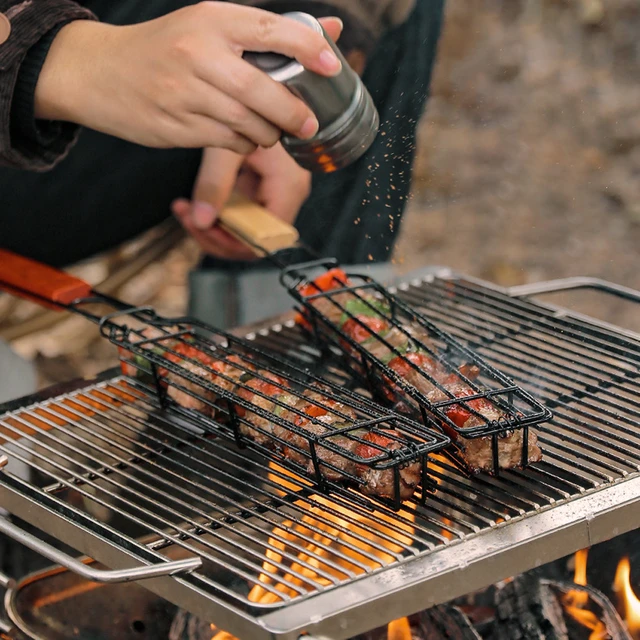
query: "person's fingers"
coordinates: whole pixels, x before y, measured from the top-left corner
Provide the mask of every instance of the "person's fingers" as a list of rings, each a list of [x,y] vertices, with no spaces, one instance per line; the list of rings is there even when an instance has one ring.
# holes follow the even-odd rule
[[[174,200],[171,204],[171,210],[174,215],[179,218],[189,213],[191,206],[190,202],[187,199],[181,198]]]
[[[248,155],[254,152],[258,146],[253,141],[234,131],[227,125],[216,121],[211,117],[195,113],[187,113],[178,118],[166,118],[164,125],[165,129],[164,134],[168,141],[179,136],[183,141],[182,147],[188,148],[217,147],[233,151],[242,155]],[[160,146],[172,146],[168,144]]]
[[[305,140],[314,136],[319,127],[317,119],[310,108],[283,85],[241,58],[229,57],[223,69],[213,60],[201,60],[198,72],[203,80],[229,96],[280,129]]]
[[[300,208],[310,193],[311,185],[311,174],[298,165],[286,151],[280,143],[269,149],[260,149],[246,158],[247,175],[258,179],[253,183],[252,199],[260,203],[283,220],[289,223],[294,223]],[[243,177],[243,171],[239,176]]]
[[[318,33],[310,27],[290,18],[266,11],[261,12],[257,18],[254,10],[249,16],[247,12],[247,20],[238,20],[233,22],[233,30],[227,33],[228,38],[237,45],[236,51],[275,52],[297,59],[303,66],[322,75],[331,76],[337,74],[341,68],[340,62],[322,34]]]
[[[261,147],[269,148],[277,143],[281,135],[281,130],[266,119],[241,102],[231,97],[207,82],[201,81],[201,87],[192,93],[193,98],[189,103],[189,107],[195,113],[209,118],[226,126],[231,130]]]
[[[311,175],[305,171],[295,172],[281,172],[270,175],[264,177],[260,185],[257,196],[260,201],[264,203],[265,207],[286,222],[293,224],[302,205],[309,195],[311,187]]]
[[[226,204],[238,179],[238,174],[244,160],[244,156],[225,149],[211,148],[204,151],[195,183],[193,194],[193,200],[209,203],[219,213]]]
[[[215,227],[202,233],[210,254],[226,259],[235,260],[252,260],[257,258],[256,254],[244,244],[219,227]]]
[[[319,19],[320,24],[321,24],[329,37],[335,42],[337,42],[341,35],[343,30],[343,25],[342,21],[338,18],[334,17],[328,17]]]
[[[172,211],[185,230],[205,253],[222,259],[237,260],[250,260],[256,257],[251,250],[223,230],[217,227],[213,227],[204,231],[195,226],[191,213],[191,204],[187,201],[178,200],[172,203]]]

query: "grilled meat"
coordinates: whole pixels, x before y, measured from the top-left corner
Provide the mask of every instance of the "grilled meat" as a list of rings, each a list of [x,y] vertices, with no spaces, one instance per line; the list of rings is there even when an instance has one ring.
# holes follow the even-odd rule
[[[179,327],[170,327],[162,329],[154,326],[147,326],[141,330],[129,333],[129,340],[134,343],[141,343],[146,340],[163,338],[161,336],[168,336],[156,343],[145,343],[139,345],[141,349],[145,349],[153,352],[159,355],[163,354],[165,350],[170,348],[179,342],[169,334],[179,331]],[[118,347],[118,350],[121,362],[121,370],[124,375],[130,377],[142,377],[141,374],[151,374],[151,365],[149,360],[122,347]]]
[[[276,397],[283,393],[282,388],[288,386],[285,379],[268,372],[263,375],[267,380],[255,377],[250,379],[237,390],[237,395],[253,405],[270,414],[274,413]],[[239,416],[243,418],[257,429],[253,429],[244,422],[240,422],[239,428],[241,433],[259,444],[266,446],[273,443],[273,432],[276,425],[273,421],[254,412],[245,411],[243,407],[237,406],[236,410]]]
[[[322,396],[319,391],[306,392],[305,397],[286,396],[281,399],[286,406],[279,413],[280,417],[311,435],[320,436],[326,435],[330,430],[347,427],[359,419],[353,409],[331,399]],[[285,443],[283,450],[287,459],[307,467],[308,473],[315,473],[310,447],[309,438],[277,424],[273,435]],[[337,481],[345,475],[356,475],[355,462],[319,442],[315,449],[322,475],[330,481]],[[326,439],[325,441],[347,453],[353,453],[357,443],[352,434],[346,435],[340,434]]]
[[[351,427],[360,419],[355,409],[327,396],[328,390],[320,386],[306,391],[304,395],[297,394],[290,389],[287,380],[271,372],[260,370],[242,357],[235,355],[219,360],[185,340],[172,346],[163,356],[184,371],[183,376],[166,368],[160,368],[159,373],[168,395],[180,406],[220,418],[229,408],[219,404],[222,396],[231,403],[239,421],[239,431],[246,437],[261,445],[277,449],[290,461],[306,469],[309,474],[316,474],[311,453],[310,439],[317,438],[315,449],[321,473],[330,482],[357,480],[366,494],[393,499],[393,471],[386,470],[378,472],[364,464],[357,465],[349,456],[359,455],[365,459],[381,456],[387,442],[392,450],[404,447],[400,435],[375,438],[376,434],[363,429],[357,429],[320,439],[333,431]],[[400,494],[403,500],[410,498],[421,479],[420,462],[411,462],[401,472]],[[208,382],[220,389],[218,393],[203,388]],[[250,410],[247,405],[258,408],[275,419]],[[364,445],[363,453],[357,455],[356,450]],[[217,401],[221,411],[216,413],[214,406]],[[241,406],[234,398],[245,400]]]
[[[342,333],[341,346],[348,355],[359,356],[359,351],[350,341],[354,342],[382,365],[386,366],[419,392],[432,404],[459,397],[463,398],[478,393],[463,379],[474,380],[480,373],[476,366],[464,364],[458,368],[461,375],[454,374],[432,355],[436,350],[431,339],[424,328],[417,324],[393,322],[391,310],[387,303],[363,289],[328,295],[308,301],[322,314],[331,306],[331,313],[325,317]],[[498,421],[507,416],[497,405],[486,399],[479,398],[447,406],[444,412],[457,428],[443,422],[443,430],[456,444],[467,467],[473,471],[493,471],[492,438],[488,437],[467,438],[458,431]],[[522,432],[512,430],[500,434],[498,440],[498,463],[500,468],[507,469],[522,465]],[[304,297],[324,291],[329,292],[337,288],[351,286],[345,273],[338,269],[332,269],[312,283],[298,289]],[[405,391],[388,376],[381,376],[380,391],[402,411],[415,411]],[[543,457],[535,434],[530,430],[528,440],[528,462],[537,462]],[[338,302],[342,310],[342,315],[330,301]]]
[[[186,373],[189,377],[161,368],[159,372],[160,377],[166,381],[167,395],[184,408],[191,409],[207,416],[212,416],[212,404],[215,399],[215,394],[202,386],[202,382],[210,379],[208,368],[215,364],[215,360],[197,348],[185,342],[180,342],[164,353],[164,357],[171,362],[177,364],[182,372]]]
[[[395,495],[394,480],[394,468],[380,470],[361,465],[357,465],[358,470],[365,483],[363,491],[385,497],[391,497]],[[397,450],[403,446],[397,441],[397,436],[388,430],[382,430],[382,433],[368,432],[361,438],[367,443],[360,443],[355,449],[356,455],[366,460],[380,455],[382,450]],[[415,488],[419,483],[421,472],[420,465],[411,464],[399,468],[399,487],[400,497],[403,501],[413,495]]]

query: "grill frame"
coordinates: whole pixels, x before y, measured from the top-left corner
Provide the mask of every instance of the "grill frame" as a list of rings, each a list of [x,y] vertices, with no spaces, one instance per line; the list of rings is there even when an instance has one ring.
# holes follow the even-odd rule
[[[640,475],[636,462],[636,469],[571,496],[560,497],[549,504],[540,505],[463,539],[450,542],[434,551],[339,587],[255,617],[197,589],[185,578],[160,578],[142,584],[158,594],[206,618],[215,620],[217,624],[240,637],[296,639],[302,631],[326,634],[338,640],[366,631],[396,618],[445,601],[532,567],[555,559],[640,526]],[[0,476],[0,497],[9,510],[37,525],[46,521],[48,532],[72,542],[73,546],[90,555],[99,552],[101,560],[111,568],[130,567],[136,556],[119,549],[108,539],[96,539],[88,521],[84,531],[68,518],[61,518],[42,506],[33,505],[26,483],[8,486],[6,477]],[[618,332],[608,324],[605,328],[617,337],[626,334],[625,340],[633,340],[637,347],[640,337],[630,332]],[[448,271],[434,270],[422,278],[427,280],[435,276],[456,280],[458,276]],[[503,295],[508,291],[468,278],[464,278]],[[14,409],[25,406],[42,396],[11,403]],[[50,391],[49,396],[54,398],[69,388],[61,387]],[[278,340],[278,331],[267,332],[261,338]],[[562,321],[572,315],[558,309],[553,311]],[[147,549],[149,560],[158,560],[158,555]],[[588,322],[584,327],[590,331],[600,323]],[[109,380],[113,371],[100,379]]]

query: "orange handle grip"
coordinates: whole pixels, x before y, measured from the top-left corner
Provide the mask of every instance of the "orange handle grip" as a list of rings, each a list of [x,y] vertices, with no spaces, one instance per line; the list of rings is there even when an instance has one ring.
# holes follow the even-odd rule
[[[46,306],[49,303],[66,306],[78,298],[90,296],[92,290],[91,286],[82,280],[51,267],[13,253],[7,250],[0,249],[0,289]]]

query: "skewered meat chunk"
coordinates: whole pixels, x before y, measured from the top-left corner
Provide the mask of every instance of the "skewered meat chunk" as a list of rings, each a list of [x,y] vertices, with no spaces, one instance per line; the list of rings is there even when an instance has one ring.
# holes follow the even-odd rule
[[[322,314],[330,297],[341,304],[345,312],[337,322],[336,306],[332,305],[331,317],[327,317],[341,332],[359,345],[383,367],[387,366],[432,403],[442,402],[454,397],[463,397],[477,394],[461,377],[450,372],[424,349],[435,353],[433,342],[422,326],[408,322],[399,324],[393,322],[390,307],[365,289],[333,294],[308,301]],[[485,399],[475,399],[463,404],[447,406],[445,413],[459,430],[495,422],[507,416],[495,403]],[[443,431],[456,443],[466,465],[472,471],[494,471],[491,437],[467,438],[449,425],[443,422]],[[498,467],[505,469],[519,467],[522,463],[523,435],[520,430],[509,430],[498,436]],[[327,293],[339,287],[352,286],[346,274],[339,269],[332,269],[312,283],[305,285],[298,290],[305,297],[323,291]],[[380,391],[402,411],[416,410],[403,389],[385,375],[380,382]],[[528,437],[528,462],[536,462],[542,459],[542,453],[537,443],[537,435],[530,430]],[[469,380],[477,378],[480,372],[475,365],[464,364],[459,367],[460,374]],[[345,353],[357,357],[359,353],[346,339],[339,341]]]
[[[364,482],[363,492],[384,497],[391,497],[395,494],[394,479],[394,468],[378,470],[358,464],[359,475]],[[364,459],[373,458],[380,455],[383,450],[396,450],[402,447],[392,432],[384,429],[384,433],[369,432],[361,438],[371,444],[359,444],[355,450],[356,455]],[[400,498],[403,500],[410,499],[421,479],[421,469],[419,463],[412,463],[399,469],[399,482]]]
[[[436,384],[449,374],[442,365],[426,353],[412,352],[397,357],[390,361],[388,366],[404,380],[414,387],[424,395],[433,403],[447,398],[446,394]],[[392,384],[392,388],[398,393],[405,393]]]
[[[462,458],[471,472],[493,471],[492,439],[488,436],[476,438],[463,438],[456,434],[455,442],[458,446]],[[514,469],[522,466],[522,453],[524,432],[520,430],[514,430],[497,436],[499,468],[504,469]],[[528,462],[532,463],[542,461],[542,452],[537,443],[538,439],[536,433],[529,429],[528,438]],[[450,429],[450,433],[455,433]]]
[[[176,344],[179,340],[170,335],[179,332],[179,327],[170,327],[162,328],[151,326],[147,326],[139,331],[130,333],[128,337],[132,343],[140,343],[146,340],[162,338],[163,335],[167,337],[154,343],[147,343],[139,345],[141,349],[147,349],[159,355]],[[121,370],[124,375],[130,377],[139,377],[139,372],[151,374],[151,363],[145,358],[122,347],[117,347],[121,361]]]
[[[255,377],[249,380],[237,390],[237,395],[253,405],[269,413],[274,413],[275,405],[275,397],[282,393],[282,388],[287,386],[286,380],[272,373],[268,372],[263,375],[267,380]],[[275,425],[273,421],[254,412],[248,411],[242,407],[236,406],[237,413],[257,429],[253,429],[242,420],[239,427],[241,433],[262,445],[267,445],[273,442],[273,432]]]
[[[310,435],[322,436],[334,429],[339,429],[348,425],[350,421],[358,420],[355,411],[329,399],[323,399],[318,392],[306,393],[308,399],[288,396],[279,399],[292,409],[285,409],[279,414],[282,418]],[[274,428],[274,435],[285,443],[283,450],[287,459],[306,467],[310,473],[315,473],[310,453],[309,437],[277,424]],[[329,467],[325,464],[321,464],[321,470],[328,480],[337,480],[343,474],[355,474],[355,466],[353,461],[326,447],[318,445],[315,450],[319,460],[337,467],[338,471]],[[349,452],[353,451],[357,441],[344,435],[339,435],[331,438],[331,443]]]
[[[181,342],[163,354],[165,358],[171,362],[177,364],[181,370],[200,379],[193,380],[172,371],[163,368],[159,370],[159,374],[167,383],[167,395],[184,408],[191,409],[207,416],[213,415],[211,403],[215,400],[215,393],[202,386],[212,379],[211,367],[217,362],[210,356],[199,349],[185,342]]]
[[[481,425],[488,421],[496,421],[504,417],[503,412],[495,405],[484,398],[477,398],[461,404],[449,405],[445,410],[447,416],[458,428],[467,429]],[[461,454],[468,467],[474,472],[483,471],[491,471],[493,467],[492,437],[465,438],[452,429],[444,429],[447,433],[458,446]],[[498,449],[498,463],[501,470],[522,467],[523,430],[511,430],[504,433],[499,434],[497,439]],[[529,430],[527,445],[528,463],[537,462],[542,459],[542,453],[537,443],[538,439],[534,431]],[[449,391],[456,397],[463,398],[477,394],[473,389],[461,381],[446,385]],[[480,416],[474,414],[471,410],[477,412]]]

